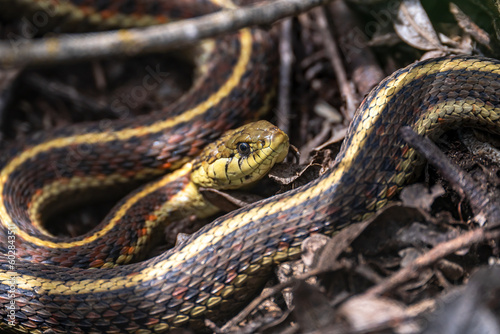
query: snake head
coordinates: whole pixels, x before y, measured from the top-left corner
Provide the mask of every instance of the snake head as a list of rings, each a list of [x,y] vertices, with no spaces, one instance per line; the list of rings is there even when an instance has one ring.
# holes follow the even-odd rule
[[[288,153],[289,139],[285,133],[272,124],[266,121],[258,121],[224,133],[220,139],[208,145],[194,163],[191,175],[191,180],[200,187],[208,187],[218,189],[236,189],[252,183],[260,179],[268,173],[275,163],[282,162]]]

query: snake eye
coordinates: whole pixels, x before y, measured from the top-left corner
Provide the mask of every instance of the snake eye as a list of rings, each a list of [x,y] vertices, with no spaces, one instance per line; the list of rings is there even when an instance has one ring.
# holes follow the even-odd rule
[[[237,148],[239,153],[244,156],[248,155],[250,152],[250,145],[248,143],[244,142],[241,142],[237,144]]]

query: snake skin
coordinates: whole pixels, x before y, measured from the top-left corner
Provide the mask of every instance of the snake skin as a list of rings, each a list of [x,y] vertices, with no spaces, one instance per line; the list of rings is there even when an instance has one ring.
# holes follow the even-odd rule
[[[216,220],[191,236],[189,240],[158,256],[140,263],[110,269],[88,270],[39,264],[19,259],[13,269],[6,255],[0,255],[0,294],[2,326],[19,332],[130,333],[162,333],[179,327],[204,328],[204,319],[220,321],[246,303],[262,286],[276,264],[299,257],[301,242],[314,233],[330,234],[335,230],[368,217],[383,206],[417,173],[421,162],[416,153],[401,140],[397,130],[408,124],[419,134],[435,138],[445,130],[463,126],[473,126],[499,133],[500,63],[495,60],[471,57],[448,57],[418,62],[396,72],[381,83],[366,97],[357,112],[333,168],[318,179],[302,187],[235,211]],[[16,322],[13,328],[8,325],[9,290],[13,277],[16,285]],[[213,114],[207,113],[197,122],[214,122]],[[8,192],[3,189],[4,202],[14,203]],[[13,170],[13,175],[28,169],[21,166]]]

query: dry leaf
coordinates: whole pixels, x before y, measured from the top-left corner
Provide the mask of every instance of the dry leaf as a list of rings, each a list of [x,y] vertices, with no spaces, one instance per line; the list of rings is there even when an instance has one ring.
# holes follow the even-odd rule
[[[434,185],[431,189],[427,189],[424,185],[420,184],[415,184],[405,187],[403,190],[400,197],[404,205],[409,207],[420,208],[424,210],[429,211],[436,198],[437,198],[445,194],[445,191],[443,187],[439,185]]]
[[[400,3],[396,21],[395,19],[394,26],[395,30],[399,37],[408,44],[420,50],[441,50],[446,48],[441,43],[437,34],[434,29],[428,16],[421,4],[419,0],[405,0]]]
[[[393,300],[381,297],[368,297],[363,296],[352,298],[343,304],[339,310],[339,315],[346,319],[353,330],[360,331],[368,330],[393,321],[397,322],[406,317],[406,310],[405,306]],[[406,333],[415,332],[418,328],[413,324],[404,324],[399,326],[398,331],[400,333]]]
[[[489,34],[473,22],[471,18],[464,13],[455,3],[449,3],[450,11],[454,16],[458,24],[465,32],[469,34],[479,43],[485,46],[491,50],[490,43],[490,38]]]

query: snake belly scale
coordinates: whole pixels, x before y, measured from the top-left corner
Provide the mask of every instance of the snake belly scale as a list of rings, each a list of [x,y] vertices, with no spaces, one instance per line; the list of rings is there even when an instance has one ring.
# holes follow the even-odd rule
[[[464,125],[482,127],[499,134],[500,64],[497,60],[469,57],[449,57],[418,62],[396,72],[381,83],[366,97],[357,112],[333,168],[318,179],[302,187],[256,203],[219,218],[191,236],[189,240],[154,258],[139,263],[93,271],[39,264],[19,259],[13,271],[5,254],[0,256],[0,276],[2,328],[9,328],[6,317],[9,300],[7,292],[14,277],[18,307],[15,330],[21,332],[75,332],[112,333],[121,332],[142,333],[165,332],[177,327],[202,328],[204,319],[220,320],[246,302],[257,292],[275,264],[296,258],[300,253],[300,245],[307,236],[316,233],[330,234],[341,227],[364,219],[386,204],[416,172],[420,162],[416,153],[400,140],[398,129],[409,124],[417,133],[435,138],[445,130]],[[15,211],[5,185],[24,165],[15,161],[24,155],[33,160],[39,153],[19,153],[7,163],[1,173],[2,199],[7,209],[1,212],[2,224],[12,219],[9,213]],[[72,143],[62,141],[61,146],[47,149],[63,149]],[[56,138],[64,138],[75,133],[59,133]],[[35,147],[51,141],[41,140]]]

